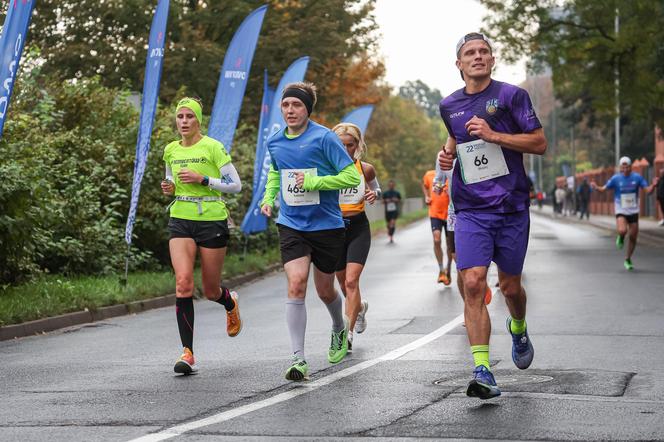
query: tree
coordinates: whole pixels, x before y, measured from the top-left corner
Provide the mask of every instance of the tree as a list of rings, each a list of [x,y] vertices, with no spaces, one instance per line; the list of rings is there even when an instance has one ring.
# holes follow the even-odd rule
[[[664,3],[660,0],[615,0],[600,2],[593,0],[581,0],[560,2],[556,0],[480,0],[492,13],[484,19],[486,32],[500,45],[502,58],[512,62],[525,55],[531,57],[530,67],[536,71],[549,67],[552,71],[556,96],[566,108],[580,99],[583,113],[591,125],[607,125],[614,116],[615,102],[615,68],[619,72],[621,113],[633,120],[652,120],[664,125],[664,64],[661,60],[664,55]],[[617,35],[613,32],[616,9],[620,19],[620,30]]]
[[[414,81],[407,81],[404,85],[399,88],[399,95],[404,98],[413,100],[417,106],[421,108],[430,118],[439,118],[439,104],[443,97],[441,93],[438,89],[431,89],[427,84],[420,80]]]
[[[137,92],[142,86],[149,29],[156,0],[39,0],[30,30],[30,42],[39,48],[45,62],[42,68],[43,74],[61,80],[99,75],[104,87],[127,87]],[[268,0],[269,7],[262,28],[247,89],[245,103],[253,103],[256,107],[244,106],[243,116],[253,123],[258,117],[257,108],[261,100],[263,67],[269,68],[271,81],[275,84],[292,61],[304,55],[311,57],[307,77],[321,86],[321,107],[327,108],[325,87],[339,77],[348,77],[363,70],[363,65],[349,62],[363,57],[375,49],[375,22],[372,14],[375,0],[330,0],[323,2],[315,0]],[[205,1],[201,0],[171,0],[164,64],[160,96],[164,102],[171,102],[183,85],[187,93],[201,97],[204,103],[204,113],[210,113],[223,58],[232,37],[243,19],[254,9],[266,3],[260,0]]]

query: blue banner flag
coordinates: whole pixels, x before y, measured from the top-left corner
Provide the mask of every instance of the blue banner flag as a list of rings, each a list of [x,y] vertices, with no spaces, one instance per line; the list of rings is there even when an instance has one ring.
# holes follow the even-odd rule
[[[241,230],[246,234],[257,233],[267,229],[267,219],[260,213],[260,203],[263,197],[271,160],[265,141],[263,142],[262,153],[257,152],[256,164],[258,164],[260,172],[254,190],[252,200],[241,226]],[[266,126],[268,136],[276,132],[286,125],[281,113],[280,105],[281,99],[281,95],[286,85],[290,83],[303,81],[308,67],[309,57],[301,57],[291,64],[282,77],[274,94],[268,113],[269,117]]]
[[[342,122],[345,122],[354,124],[360,128],[363,135],[365,134],[367,127],[374,109],[374,105],[364,105],[353,110],[343,117]]]
[[[4,124],[12,93],[15,79],[18,71],[19,65],[34,4],[34,0],[10,0],[0,39],[0,79],[1,83],[0,102],[0,139],[2,136]]]
[[[221,142],[230,153],[234,134],[238,120],[253,58],[264,16],[267,9],[267,4],[255,10],[246,17],[236,32],[225,55],[217,89],[208,129],[208,136]]]
[[[160,83],[164,53],[164,47],[169,7],[169,0],[159,0],[152,23],[149,40],[143,88],[143,93],[139,127],[138,132],[130,208],[127,220],[125,235],[125,239],[128,245],[131,245],[133,226],[135,220],[141,184],[150,147],[150,141],[159,92]]]
[[[268,122],[269,112],[272,105],[275,89],[268,86],[268,73],[266,69],[264,72],[264,88],[259,123],[259,129],[257,139],[253,178],[253,188],[255,193],[260,178],[261,166],[265,147],[265,142],[268,135],[268,130],[267,126]]]

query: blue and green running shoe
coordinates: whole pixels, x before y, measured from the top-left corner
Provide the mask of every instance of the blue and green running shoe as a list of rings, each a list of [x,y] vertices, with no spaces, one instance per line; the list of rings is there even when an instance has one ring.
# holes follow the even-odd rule
[[[527,329],[521,334],[514,334],[511,330],[511,324],[512,318],[508,317],[506,322],[508,331],[512,337],[513,344],[512,349],[512,359],[518,369],[526,369],[531,365],[534,355],[534,349],[531,341],[528,335]]]
[[[634,269],[634,267],[631,261],[631,259],[625,259],[624,264],[625,269],[629,271],[635,270]]]
[[[473,379],[469,382],[467,390],[467,396],[472,397],[476,397],[484,400],[493,398],[501,395],[500,389],[497,387],[495,379],[490,370],[483,365],[478,365],[473,372]]]

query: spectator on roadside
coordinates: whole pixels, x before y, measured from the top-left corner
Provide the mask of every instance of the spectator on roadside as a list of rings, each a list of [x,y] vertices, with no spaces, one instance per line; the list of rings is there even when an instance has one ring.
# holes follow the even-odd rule
[[[538,190],[536,194],[537,205],[538,205],[539,210],[542,210],[544,197],[544,194],[542,190]]]
[[[562,215],[563,211],[563,205],[565,201],[566,197],[566,191],[564,187],[564,185],[560,184],[556,189],[554,193],[554,200],[557,206],[557,213]]]
[[[559,206],[555,196],[557,188],[557,184],[556,186],[555,182],[550,193],[552,201],[553,210],[554,214],[559,213]]]
[[[590,195],[592,190],[587,178],[584,178],[583,182],[577,189],[577,197],[579,213],[579,219],[583,219],[585,213],[586,218],[589,219],[589,209]]]

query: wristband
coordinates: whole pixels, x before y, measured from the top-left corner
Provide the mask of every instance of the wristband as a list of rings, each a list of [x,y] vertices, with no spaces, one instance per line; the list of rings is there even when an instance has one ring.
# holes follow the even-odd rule
[[[204,176],[201,182],[201,185],[206,186],[210,185],[209,184],[209,178],[208,176]]]

